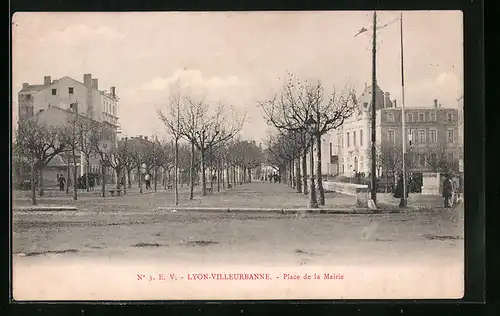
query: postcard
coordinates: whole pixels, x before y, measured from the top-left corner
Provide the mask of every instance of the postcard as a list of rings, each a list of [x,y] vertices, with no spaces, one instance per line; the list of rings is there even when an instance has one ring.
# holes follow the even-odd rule
[[[74,300],[213,300],[384,299],[456,299],[464,297],[463,20],[461,11],[258,11],[250,12],[16,12],[12,19],[12,292],[15,301]]]

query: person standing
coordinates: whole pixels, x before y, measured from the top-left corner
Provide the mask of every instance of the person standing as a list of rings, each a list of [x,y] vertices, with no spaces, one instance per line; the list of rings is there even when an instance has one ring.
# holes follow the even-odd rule
[[[443,182],[442,196],[444,199],[444,206],[445,208],[449,208],[450,206],[450,200],[452,196],[453,188],[453,186],[450,179],[450,175],[448,174],[447,174]]]
[[[150,189],[150,180],[151,182],[150,178],[150,175],[148,174],[145,175],[146,189]]]
[[[400,173],[397,179],[396,188],[395,187],[394,197],[398,199],[401,199],[403,196],[404,185],[403,182],[403,175],[404,174]],[[400,207],[404,207],[404,203],[403,200],[401,200],[399,206]],[[408,196],[408,190],[406,190],[406,199]]]
[[[60,175],[58,179],[59,184],[59,188],[61,192],[64,191],[65,187],[66,180],[65,180],[64,176]]]

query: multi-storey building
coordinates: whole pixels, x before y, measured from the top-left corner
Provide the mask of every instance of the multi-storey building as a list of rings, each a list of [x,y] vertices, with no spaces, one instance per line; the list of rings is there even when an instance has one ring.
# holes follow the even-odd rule
[[[443,108],[435,99],[433,106],[416,108],[412,107],[405,108],[405,126],[407,135],[407,151],[411,162],[409,167],[413,172],[431,171],[427,155],[432,155],[441,150],[446,157],[451,160],[458,159],[460,153],[459,136],[459,110],[452,108]],[[371,171],[370,155],[371,149],[371,86],[365,86],[365,90],[359,99],[357,107],[352,116],[346,120],[342,126],[325,137],[323,143],[327,143],[327,151],[322,157],[330,158],[331,163],[322,171],[328,174],[339,174],[351,177],[356,171],[368,175]],[[396,100],[390,100],[390,93],[385,93],[377,86],[376,113],[376,138],[377,150],[382,152],[391,147],[401,150],[402,144],[402,109],[398,107]],[[379,167],[378,173],[384,172]]]
[[[118,100],[115,87],[111,87],[109,92],[99,90],[98,83],[98,79],[92,78],[92,74],[84,74],[83,79],[83,83],[67,76],[61,78],[57,80],[52,80],[50,76],[44,76],[44,84],[36,85],[31,85],[27,83],[23,83],[23,88],[18,94],[18,109],[19,121],[36,115],[39,119],[48,124],[60,125],[67,123],[72,114],[76,111],[80,115],[92,120],[98,123],[108,131],[109,137],[109,141],[116,142],[118,123]],[[99,172],[100,168],[99,158],[95,156],[89,157],[90,169],[85,171],[87,164],[84,155],[78,154],[78,177],[86,172]],[[68,165],[69,156],[65,155],[55,158],[61,164]],[[54,182],[53,175],[48,171],[47,179],[48,183]]]

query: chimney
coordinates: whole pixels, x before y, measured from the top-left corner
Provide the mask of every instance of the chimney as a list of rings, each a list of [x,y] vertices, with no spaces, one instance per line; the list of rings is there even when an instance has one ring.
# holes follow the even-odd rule
[[[29,83],[23,83],[23,89],[29,87]]]
[[[434,99],[434,108],[438,108],[438,100],[436,99]]]
[[[116,90],[114,86],[110,87],[110,92],[113,97],[117,96],[116,95]]]
[[[396,98],[393,102],[394,106],[394,108],[397,108],[397,102]]]
[[[390,94],[391,93],[387,92],[385,94],[385,101],[384,99],[385,106],[383,106],[387,108],[391,107]]]
[[[441,108],[442,106],[442,104],[440,102],[438,107]]]
[[[92,78],[91,74],[84,74],[84,85],[88,88],[90,88],[92,85]]]
[[[96,77],[95,79],[93,78],[91,82],[92,82],[92,88],[96,90],[98,90],[98,80]]]
[[[52,81],[51,80],[51,76],[44,76],[44,85],[46,86],[51,85]]]
[[[139,135],[139,138],[142,139],[144,137],[141,135]]]
[[[148,141],[148,136],[145,136],[145,140]]]

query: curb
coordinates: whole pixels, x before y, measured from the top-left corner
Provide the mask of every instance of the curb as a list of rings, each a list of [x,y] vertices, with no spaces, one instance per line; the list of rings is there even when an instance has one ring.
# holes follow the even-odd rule
[[[41,206],[25,206],[17,207],[13,208],[13,211],[20,211],[24,212],[37,211],[75,211],[79,210],[76,207],[72,206],[45,206],[39,205]]]
[[[188,212],[193,211],[197,212],[220,213],[262,213],[295,214],[301,214],[305,213],[310,214],[375,214],[400,213],[403,211],[396,209],[379,210],[374,210],[367,208],[357,208],[353,209],[348,208],[330,209],[311,209],[307,208],[299,209],[264,208],[244,208],[200,207],[159,207],[155,210],[161,211],[180,212]]]

